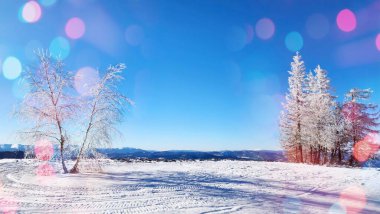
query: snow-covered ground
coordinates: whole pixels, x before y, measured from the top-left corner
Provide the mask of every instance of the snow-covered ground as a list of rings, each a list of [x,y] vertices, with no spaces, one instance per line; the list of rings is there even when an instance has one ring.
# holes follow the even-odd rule
[[[36,175],[36,168],[42,163],[32,160],[0,160],[0,211],[15,210],[21,213],[38,213],[42,212],[63,213],[218,213],[346,213],[380,213],[380,171],[375,169],[355,169],[314,166],[298,164],[244,161],[225,161],[181,162],[127,163],[110,161],[103,169],[103,173],[91,173],[72,175],[57,174],[45,177]],[[52,164],[59,170],[59,165]]]

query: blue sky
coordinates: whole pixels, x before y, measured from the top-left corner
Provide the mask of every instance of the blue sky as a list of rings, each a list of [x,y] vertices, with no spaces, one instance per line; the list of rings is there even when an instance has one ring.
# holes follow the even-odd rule
[[[129,67],[124,74],[125,80],[119,89],[137,103],[125,114],[125,122],[118,127],[125,137],[115,139],[114,146],[164,150],[169,149],[219,150],[230,149],[279,149],[277,120],[286,91],[289,64],[296,50],[301,51],[308,70],[314,69],[317,64],[328,70],[334,89],[340,100],[351,87],[372,88],[375,92],[372,100],[380,104],[380,36],[376,47],[376,39],[380,29],[380,1],[303,1],[299,0],[263,1],[191,0],[176,1],[168,0],[147,1],[141,0],[120,1],[70,0],[65,1],[43,0],[31,3],[25,10],[26,1],[0,1],[0,60],[2,64],[0,72],[0,143],[18,143],[15,133],[21,125],[11,115],[12,109],[20,101],[19,78],[11,80],[4,70],[4,63],[9,56],[19,59],[23,69],[36,63],[31,52],[36,48],[45,48],[65,55],[66,70],[75,71],[87,66],[104,70],[108,65],[123,62]],[[73,18],[80,19],[85,27],[66,30],[67,22]],[[61,43],[51,43],[58,38]]]

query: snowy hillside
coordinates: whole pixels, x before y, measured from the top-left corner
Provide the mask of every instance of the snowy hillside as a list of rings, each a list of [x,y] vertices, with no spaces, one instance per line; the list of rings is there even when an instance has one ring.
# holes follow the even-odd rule
[[[214,161],[131,163],[108,161],[103,161],[103,173],[81,174],[74,175],[57,173],[50,176],[36,176],[37,168],[41,163],[34,160],[0,160],[0,167],[0,207],[0,211],[14,210],[21,213],[38,212],[58,212],[81,213],[92,212],[159,213],[262,213],[343,213],[344,206],[351,213],[380,213],[380,189],[379,185],[380,173],[379,169],[361,169],[337,168],[297,164],[244,161]],[[53,164],[54,168],[61,169],[57,166]]]

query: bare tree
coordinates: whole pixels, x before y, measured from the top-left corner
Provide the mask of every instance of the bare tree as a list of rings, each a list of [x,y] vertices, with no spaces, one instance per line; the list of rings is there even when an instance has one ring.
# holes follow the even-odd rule
[[[63,170],[66,174],[68,172],[64,158],[64,146],[70,139],[64,125],[74,117],[77,106],[74,99],[70,94],[71,83],[72,83],[70,73],[64,72],[62,61],[52,59],[51,55],[46,51],[38,51],[37,54],[39,61],[38,68],[27,71],[24,77],[29,86],[31,91],[24,98],[20,106],[17,108],[15,113],[22,121],[32,122],[32,128],[20,132],[22,138],[33,143],[40,139],[47,139],[52,142],[59,143],[61,161]]]
[[[60,157],[64,173],[70,172],[75,173],[79,172],[79,164],[82,158],[88,156],[97,157],[96,148],[110,146],[114,135],[118,132],[115,125],[121,122],[126,104],[132,104],[132,102],[118,91],[117,84],[122,78],[121,73],[126,68],[124,64],[119,64],[115,66],[110,66],[106,71],[105,76],[94,84],[86,85],[88,92],[77,97],[74,91],[75,79],[72,73],[63,71],[63,62],[59,60],[54,60],[47,51],[38,51],[37,54],[39,61],[38,67],[30,70],[23,76],[29,86],[30,90],[16,110],[15,115],[23,121],[31,122],[31,128],[21,131],[20,135],[23,140],[34,143],[41,139],[48,139],[49,141],[58,143],[60,150]],[[72,147],[66,148],[70,143],[75,143],[79,145],[79,149],[74,165],[70,171],[66,167],[64,153],[68,152],[73,155]]]
[[[81,111],[84,116],[85,121],[83,124],[82,134],[83,138],[80,145],[80,149],[73,167],[70,171],[72,173],[78,173],[79,169],[78,167],[81,160],[86,154],[95,154],[94,148],[109,146],[112,141],[112,136],[118,132],[115,125],[121,121],[126,104],[132,104],[132,101],[123,95],[118,91],[117,84],[119,81],[123,79],[121,75],[122,71],[126,68],[124,64],[118,64],[115,66],[110,66],[107,70],[105,75],[95,86],[90,89],[90,93],[82,97],[81,101]]]

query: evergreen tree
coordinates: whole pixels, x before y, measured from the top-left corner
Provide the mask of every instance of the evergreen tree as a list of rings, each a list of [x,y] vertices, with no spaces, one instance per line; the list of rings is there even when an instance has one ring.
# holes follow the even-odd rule
[[[305,93],[305,97],[304,108],[302,114],[302,129],[304,133],[302,135],[304,138],[303,142],[304,142],[303,146],[309,150],[307,153],[309,163],[320,163],[323,156],[324,162],[327,162],[328,157],[326,153],[334,147],[335,137],[336,139],[335,127],[334,110],[336,106],[335,99],[330,93],[330,81],[327,76],[327,72],[318,65],[314,71],[315,75],[311,72],[306,76]]]
[[[280,140],[283,147],[286,151],[288,157],[290,161],[303,162],[302,131],[301,123],[304,99],[305,99],[304,88],[305,67],[301,57],[298,52],[293,58],[293,62],[291,64],[291,70],[289,71],[290,77],[288,78],[289,86],[289,90],[286,96],[286,102],[284,105],[284,110],[281,114],[280,122],[281,136]]]
[[[305,80],[305,86],[304,91],[305,95],[304,106],[303,110],[301,113],[302,116],[301,121],[303,134],[302,135],[302,139],[304,150],[309,150],[303,154],[306,156],[305,160],[310,163],[313,163],[313,156],[318,140],[318,136],[315,134],[317,131],[316,117],[314,109],[316,105],[315,100],[316,102],[317,88],[316,79],[313,73],[309,72]]]
[[[377,110],[377,105],[369,103],[365,103],[370,97],[373,91],[369,89],[359,89],[355,88],[350,90],[346,95],[346,100],[341,111],[348,122],[346,129],[347,136],[350,140],[352,146],[351,149],[351,156],[349,160],[349,165],[357,165],[358,162],[356,161],[352,151],[355,146],[359,141],[363,139],[369,134],[376,134],[380,132],[375,128],[380,124],[376,121],[379,119],[379,113]]]
[[[333,149],[331,150],[330,159],[330,163],[336,163],[341,164],[343,159],[344,154],[344,150],[347,146],[348,141],[349,142],[350,138],[348,137],[349,125],[349,124],[346,118],[343,114],[342,110],[343,108],[342,104],[338,103],[337,102],[334,111],[333,116],[334,120],[335,138]]]
[[[322,153],[324,158],[323,162],[326,163],[327,161],[327,154],[329,150],[333,149],[336,138],[336,131],[334,115],[334,110],[336,107],[335,97],[332,96],[330,92],[331,88],[330,85],[330,81],[327,76],[327,72],[318,65],[316,69],[315,68],[317,94],[315,102],[315,108],[316,112],[314,114],[316,115],[317,131],[319,138],[319,140],[317,144],[318,148],[317,160],[318,164],[321,160]]]
[[[358,151],[353,151],[361,140],[370,139],[367,136],[379,133],[377,129],[379,116],[376,105],[364,102],[369,99],[372,91],[368,89],[363,90],[359,89],[352,89],[345,97],[345,101],[343,106],[336,102],[336,97],[331,95],[331,90],[330,81],[327,75],[327,71],[323,69],[318,65],[313,72],[309,72],[305,77],[305,67],[300,55],[297,53],[293,58],[291,65],[290,75],[288,79],[289,87],[286,97],[286,103],[283,105],[284,109],[281,113],[280,120],[280,142],[287,155],[289,161],[296,162],[306,162],[314,164],[337,163],[341,164],[345,158],[345,154],[350,153],[349,165],[355,165],[359,162],[354,158]]]

